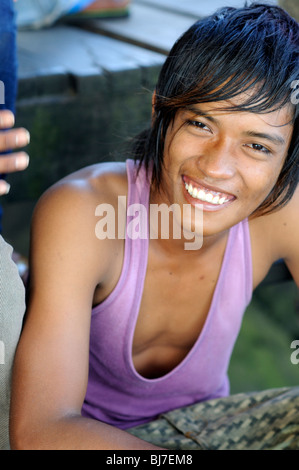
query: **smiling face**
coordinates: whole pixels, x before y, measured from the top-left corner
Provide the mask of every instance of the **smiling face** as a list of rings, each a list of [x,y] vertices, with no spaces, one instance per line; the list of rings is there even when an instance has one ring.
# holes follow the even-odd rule
[[[226,109],[233,103],[220,102],[195,105],[179,110],[167,132],[164,150],[164,161],[162,190],[158,202],[176,203],[182,205],[187,204],[195,207],[199,203],[203,205],[204,235],[213,235],[224,231],[252,214],[266,198],[275,184],[287,155],[292,136],[293,127],[290,123],[293,114],[289,107],[265,114],[258,114],[246,111],[230,111]]]

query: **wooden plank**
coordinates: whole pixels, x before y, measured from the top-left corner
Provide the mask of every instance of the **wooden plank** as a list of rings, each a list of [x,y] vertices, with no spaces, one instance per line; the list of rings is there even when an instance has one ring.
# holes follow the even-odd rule
[[[131,6],[130,17],[123,19],[102,19],[87,21],[83,26],[91,30],[100,34],[104,34],[150,50],[165,54],[167,55],[175,40],[193,24],[194,20],[192,17],[159,9],[148,5],[133,2]]]
[[[105,35],[161,53],[168,54],[170,49],[179,36],[189,28],[197,19],[215,12],[219,7],[228,6],[240,7],[244,5],[244,0],[211,0],[207,2],[200,0],[133,0],[130,9],[130,14],[128,18],[99,19],[84,21],[78,20],[77,24],[100,34]],[[77,20],[70,20],[69,21],[76,22]],[[275,0],[271,3],[276,3]]]
[[[161,65],[166,58],[160,54],[109,38],[73,27],[57,25],[47,30],[19,32],[18,39],[19,78],[25,78],[66,73],[78,76],[101,75],[103,71],[114,72]]]
[[[179,13],[185,15],[189,15],[195,18],[198,18],[212,14],[217,9],[226,6],[236,7],[240,7],[244,6],[245,0],[212,0],[208,1],[200,0],[139,0],[133,0],[133,3],[138,4],[142,4],[154,7],[158,9]],[[274,4],[278,2],[274,0],[270,3]]]

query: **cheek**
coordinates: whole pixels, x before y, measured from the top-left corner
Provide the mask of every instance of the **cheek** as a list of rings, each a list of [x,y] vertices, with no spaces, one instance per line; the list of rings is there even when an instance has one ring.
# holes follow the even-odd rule
[[[187,159],[191,156],[195,156],[198,154],[199,144],[198,139],[191,138],[194,137],[187,132],[186,133],[186,128],[181,122],[169,130],[166,135],[164,151],[164,160],[169,162],[169,164],[178,165]],[[202,147],[202,142],[201,142],[199,147]]]
[[[262,203],[271,191],[275,185],[280,173],[280,168],[272,168],[270,169],[255,169],[255,171],[251,173],[250,178],[251,180],[247,179],[247,187],[250,188],[251,198],[253,202],[258,204]]]

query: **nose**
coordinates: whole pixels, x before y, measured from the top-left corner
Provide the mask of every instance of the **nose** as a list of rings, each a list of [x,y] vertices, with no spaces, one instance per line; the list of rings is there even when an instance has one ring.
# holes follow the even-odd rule
[[[234,157],[234,147],[232,142],[224,139],[220,139],[213,143],[210,142],[208,146],[203,149],[198,159],[197,164],[202,173],[208,178],[213,179],[228,179],[234,176],[235,172],[236,160]]]

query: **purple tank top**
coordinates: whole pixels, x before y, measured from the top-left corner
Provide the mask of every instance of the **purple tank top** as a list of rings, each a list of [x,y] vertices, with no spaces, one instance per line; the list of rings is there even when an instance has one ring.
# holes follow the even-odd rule
[[[231,353],[239,332],[244,312],[251,299],[252,291],[252,274],[251,251],[248,221],[245,220],[230,229],[222,266],[206,322],[197,340],[183,361],[171,371],[162,377],[151,379],[144,378],[134,368],[132,357],[133,338],[141,301],[147,265],[148,237],[134,239],[127,237],[125,241],[125,251],[122,271],[118,282],[112,293],[92,311],[90,342],[90,367],[87,391],[81,415],[93,418],[124,429],[139,425],[154,419],[161,413],[197,402],[229,395],[229,384],[227,373]],[[135,203],[142,204],[148,209],[149,197],[149,185],[144,168],[140,171],[137,178],[134,162],[128,159],[127,164],[128,186],[128,195],[127,206]],[[131,217],[127,216],[127,225],[131,221]]]

